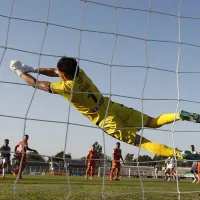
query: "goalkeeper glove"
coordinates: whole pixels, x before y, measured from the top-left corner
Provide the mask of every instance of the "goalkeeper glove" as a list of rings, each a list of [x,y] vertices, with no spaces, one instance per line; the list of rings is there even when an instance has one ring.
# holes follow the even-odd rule
[[[10,69],[16,73],[19,75],[17,76],[21,76],[21,74],[23,74],[25,72],[29,73],[30,72],[37,73],[38,69],[36,69],[32,67],[25,65],[23,65],[20,61],[16,60],[12,60],[10,63]]]
[[[33,73],[37,73],[38,72],[38,68],[36,68],[22,64],[23,69],[28,73],[32,72]]]

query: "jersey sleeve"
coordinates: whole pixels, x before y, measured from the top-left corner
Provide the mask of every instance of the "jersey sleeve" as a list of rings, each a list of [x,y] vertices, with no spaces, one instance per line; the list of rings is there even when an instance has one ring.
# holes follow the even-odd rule
[[[64,85],[63,82],[52,82],[50,85],[50,87],[51,93],[56,94],[60,94],[61,95],[62,94],[64,89]]]

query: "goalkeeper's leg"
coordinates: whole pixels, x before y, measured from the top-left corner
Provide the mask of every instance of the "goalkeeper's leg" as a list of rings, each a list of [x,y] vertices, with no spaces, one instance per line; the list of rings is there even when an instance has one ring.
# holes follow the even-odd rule
[[[178,113],[162,114],[156,118],[152,118],[150,117],[147,121],[145,125],[145,127],[156,128],[158,128],[164,125],[172,123],[175,121],[182,120],[198,123],[200,123],[200,115],[196,113],[192,113],[184,111],[181,111]]]
[[[145,123],[145,127],[156,128],[158,128],[164,125],[172,123],[175,121],[181,120],[180,116],[178,116],[180,115],[175,113],[171,113],[169,114],[163,114],[159,116],[156,118],[149,117],[149,118],[146,124]]]
[[[144,149],[148,151],[157,154],[155,155],[167,156],[165,157],[170,157],[174,156],[174,149],[171,148],[163,144],[158,143],[154,142],[151,141],[143,137],[142,136],[142,139],[140,135],[136,135],[135,141],[135,145],[139,147],[139,146]],[[182,158],[181,151],[177,150],[175,150],[175,153],[178,158]],[[141,139],[141,143],[140,145],[140,141]]]

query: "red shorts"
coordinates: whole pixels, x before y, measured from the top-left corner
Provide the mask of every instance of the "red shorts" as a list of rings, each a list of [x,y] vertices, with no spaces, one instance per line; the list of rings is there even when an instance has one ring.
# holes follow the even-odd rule
[[[112,168],[120,168],[120,160],[119,162],[115,161],[112,161]]]
[[[94,168],[96,164],[96,161],[88,161],[88,167],[93,167]]]

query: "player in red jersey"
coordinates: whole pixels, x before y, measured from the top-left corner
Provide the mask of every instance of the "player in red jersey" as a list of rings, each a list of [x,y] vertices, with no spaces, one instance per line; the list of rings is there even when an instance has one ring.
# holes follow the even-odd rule
[[[88,174],[90,169],[90,178],[92,181],[95,174],[95,172],[96,160],[94,160],[99,158],[97,151],[95,150],[95,146],[93,143],[91,150],[90,149],[86,158],[85,164],[89,165],[87,166],[85,179],[88,179]]]
[[[118,141],[116,144],[116,148],[113,149],[113,153],[112,168],[110,174],[110,180],[113,180],[114,174],[115,169],[116,169],[116,173],[115,180],[119,180],[118,176],[119,178],[120,166],[120,159],[124,162],[123,160],[121,148],[120,150],[120,144]]]
[[[37,153],[37,151],[28,147],[28,141],[29,137],[30,136],[26,135],[24,136],[24,140],[20,141],[15,147],[16,157],[19,162],[21,162],[21,159],[23,159],[22,161],[22,165],[21,172],[19,176],[19,179],[22,179],[22,173],[26,166],[26,152],[27,150],[30,151]],[[19,174],[18,173],[20,169],[20,167],[18,167],[14,170],[13,171],[13,175]],[[24,147],[24,151],[23,149]]]

